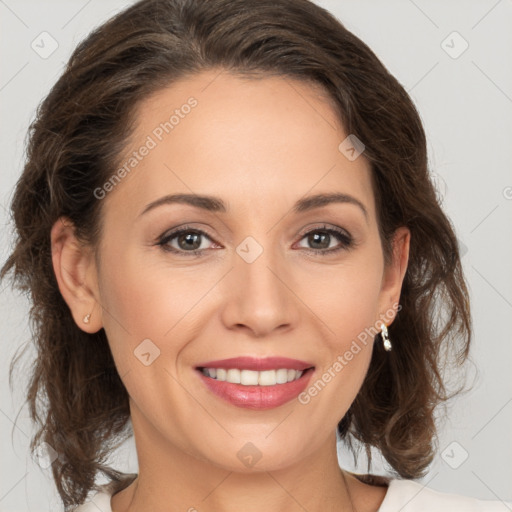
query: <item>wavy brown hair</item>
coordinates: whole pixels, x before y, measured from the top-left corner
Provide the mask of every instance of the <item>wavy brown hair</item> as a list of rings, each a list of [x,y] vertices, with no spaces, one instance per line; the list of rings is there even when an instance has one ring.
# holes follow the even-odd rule
[[[107,459],[112,450],[131,435],[127,392],[117,372],[104,330],[89,335],[77,327],[60,293],[51,262],[50,229],[61,215],[71,219],[80,240],[97,248],[101,235],[101,203],[92,192],[107,181],[119,164],[136,121],[137,106],[156,91],[203,70],[217,69],[248,77],[283,76],[323,86],[346,132],[357,136],[366,146],[364,154],[371,166],[380,235],[386,263],[390,262],[392,235],[399,226],[407,226],[411,233],[410,257],[401,292],[401,310],[388,330],[395,349],[387,354],[379,343],[375,345],[366,380],[349,410],[338,424],[339,435],[355,451],[365,446],[370,468],[372,446],[381,452],[394,473],[404,478],[422,477],[436,450],[436,408],[451,396],[442,375],[449,364],[460,365],[467,359],[471,334],[469,299],[453,226],[441,208],[429,174],[425,134],[417,110],[406,91],[365,44],[345,28],[331,13],[306,0],[141,0],[97,28],[77,46],[60,78],[39,106],[29,129],[25,167],[16,187],[11,206],[16,238],[14,248],[1,270],[1,279],[13,270],[13,284],[31,297],[30,323],[38,356],[32,365],[27,396],[31,417],[38,428],[31,442],[31,451],[44,440],[60,455],[52,465],[53,476],[66,510],[84,500],[89,490],[97,490],[96,476],[103,472],[122,490],[133,478],[108,466]]]

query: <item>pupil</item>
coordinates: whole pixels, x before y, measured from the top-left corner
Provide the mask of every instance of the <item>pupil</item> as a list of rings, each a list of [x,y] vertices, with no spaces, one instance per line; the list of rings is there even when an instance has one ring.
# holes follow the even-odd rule
[[[316,233],[312,235],[313,239],[313,242],[316,243],[318,242],[318,239],[323,238],[323,241],[327,240],[330,235],[325,233],[323,234]],[[329,245],[328,241],[327,244],[324,243],[321,248],[327,248]]]
[[[180,241],[185,240],[186,242],[185,247],[196,249],[200,246],[200,242],[198,245],[197,242],[198,237],[199,239],[199,234],[189,234],[191,233],[183,235],[180,237]],[[194,243],[195,241],[196,245],[194,247]],[[192,239],[195,238],[195,240]]]

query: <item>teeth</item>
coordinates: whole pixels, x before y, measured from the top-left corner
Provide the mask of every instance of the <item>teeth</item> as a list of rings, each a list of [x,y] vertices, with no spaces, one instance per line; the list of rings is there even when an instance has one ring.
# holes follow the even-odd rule
[[[258,385],[259,383],[259,372],[255,371],[247,370],[243,370],[240,372],[241,376],[240,383],[244,385]]]
[[[241,373],[239,369],[229,369],[227,370],[226,381],[233,383],[240,384],[241,382]]]
[[[275,372],[276,374],[276,383],[279,384],[286,383],[288,380],[288,370],[286,369],[279,369]],[[295,376],[293,374],[294,370],[290,370],[290,380],[293,380]]]
[[[246,385],[251,385],[270,386],[278,384],[283,384],[300,378],[304,371],[289,369],[284,369],[259,371],[234,369],[214,368],[202,368],[202,374],[220,381],[226,381],[232,383]]]

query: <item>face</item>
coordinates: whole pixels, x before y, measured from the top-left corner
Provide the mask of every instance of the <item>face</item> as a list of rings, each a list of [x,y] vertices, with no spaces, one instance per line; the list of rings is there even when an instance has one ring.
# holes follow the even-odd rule
[[[106,332],[118,371],[129,394],[134,431],[162,449],[170,447],[229,470],[249,471],[240,461],[246,453],[262,454],[257,469],[280,469],[316,451],[332,434],[362,385],[371,357],[373,337],[361,334],[379,326],[381,319],[391,324],[404,270],[404,245],[393,267],[385,268],[368,162],[363,155],[351,160],[338,148],[347,136],[320,89],[288,78],[246,79],[211,71],[183,80],[147,99],[138,110],[137,127],[120,167],[127,162],[126,172],[103,198],[103,230],[93,288],[98,305],[94,310]],[[271,361],[261,374],[241,361],[224,365],[213,361],[242,357],[261,359],[279,357],[302,361]],[[168,196],[180,194],[207,196],[216,199],[173,202]],[[226,382],[204,375],[197,367],[205,365],[217,369],[213,374]],[[339,194],[337,201],[311,201],[312,196]],[[252,385],[229,383],[239,378]],[[300,368],[303,374],[285,371]]]

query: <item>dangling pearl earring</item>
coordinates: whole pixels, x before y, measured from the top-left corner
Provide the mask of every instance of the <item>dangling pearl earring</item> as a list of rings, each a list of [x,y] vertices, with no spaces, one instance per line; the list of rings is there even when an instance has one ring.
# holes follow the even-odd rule
[[[392,350],[392,345],[389,339],[388,334],[388,330],[385,324],[386,323],[382,323],[381,328],[381,336],[383,341],[383,345],[384,349],[388,352]]]
[[[87,324],[90,320],[91,315],[90,313],[86,315],[83,318],[83,322]]]

